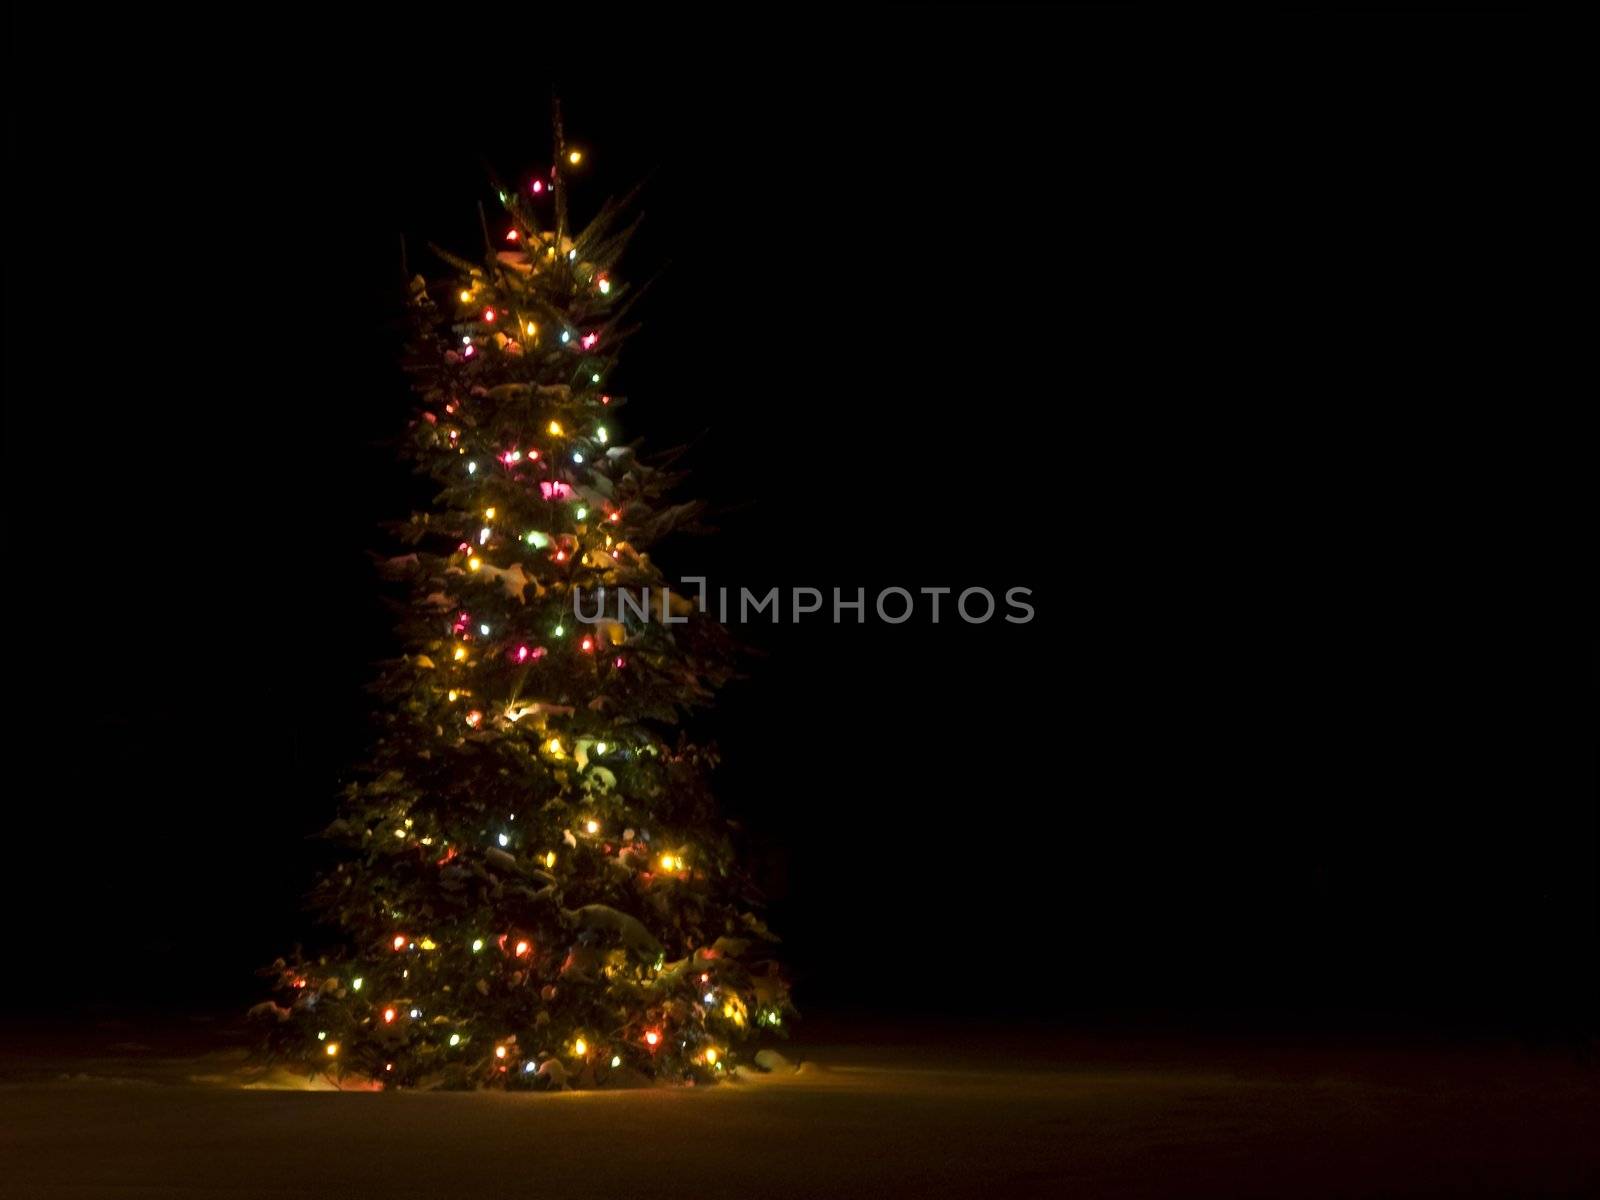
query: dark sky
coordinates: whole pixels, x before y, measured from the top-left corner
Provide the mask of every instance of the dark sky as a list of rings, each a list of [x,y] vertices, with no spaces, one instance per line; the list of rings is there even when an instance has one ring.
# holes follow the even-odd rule
[[[475,254],[486,164],[510,178],[548,164],[547,96],[560,86],[571,138],[590,152],[578,212],[642,179],[645,222],[623,273],[655,280],[621,375],[625,432],[659,447],[691,442],[692,494],[712,503],[719,533],[661,547],[668,571],[740,587],[1031,586],[1034,624],[747,628],[761,655],[704,724],[726,754],[720,792],[748,829],[807,1008],[887,1014],[1356,1013],[1537,1022],[1593,1000],[1594,820],[1592,650],[1553,598],[1581,543],[1512,515],[1512,502],[1572,512],[1581,477],[1555,465],[1568,427],[1521,408],[1508,297],[1529,221],[1528,65],[1489,17],[1393,19],[1380,36],[1351,17],[1177,25],[1144,14],[901,11],[870,20],[805,13],[606,31],[509,30],[489,14],[377,30],[323,23],[274,34],[208,27],[206,48],[146,23],[81,31],[16,17],[12,52],[50,86],[14,84],[7,367],[13,621],[12,960],[38,965],[13,1008],[207,1008],[250,998],[250,970],[299,936],[316,831],[365,739],[363,683],[391,643],[370,556],[414,489],[387,447],[409,413],[393,336],[403,234],[415,269],[432,270],[427,240]]]

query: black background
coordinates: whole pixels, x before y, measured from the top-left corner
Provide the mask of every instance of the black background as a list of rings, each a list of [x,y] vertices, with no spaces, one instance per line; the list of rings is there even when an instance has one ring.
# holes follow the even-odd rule
[[[12,575],[8,957],[23,969],[3,998],[14,1011],[225,1011],[256,998],[251,971],[302,936],[313,843],[365,738],[365,680],[392,643],[369,556],[415,490],[387,447],[410,411],[394,353],[402,234],[413,270],[434,271],[426,240],[476,254],[487,163],[510,179],[547,165],[551,85],[589,162],[573,198],[579,216],[642,178],[645,222],[623,273],[655,281],[617,383],[634,398],[620,425],[657,448],[692,442],[693,494],[712,503],[719,533],[661,547],[668,572],[744,587],[1030,586],[1034,623],[747,627],[760,656],[704,724],[726,753],[719,790],[748,833],[808,1013],[1563,1024],[1592,1013],[1594,910],[1593,682],[1589,643],[1568,622],[1582,543],[1555,530],[1578,505],[1574,417],[1538,395],[1520,328],[1539,207],[1538,67],[1496,17],[1300,15],[1185,22],[1144,13],[943,10],[701,17],[640,26],[455,9],[426,20],[310,21],[272,30],[140,19],[76,30],[43,15],[15,18],[13,55],[35,75],[13,85],[7,418]]]

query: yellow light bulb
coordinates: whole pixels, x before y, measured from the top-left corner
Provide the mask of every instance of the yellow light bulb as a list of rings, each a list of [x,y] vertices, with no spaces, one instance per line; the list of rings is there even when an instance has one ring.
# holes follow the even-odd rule
[[[561,744],[558,738],[550,738],[546,745],[547,752],[553,755],[560,756],[563,752]]]
[[[561,425],[558,421],[552,420],[549,424],[547,428],[548,433],[553,436],[562,436],[564,431]]]
[[[436,949],[437,945],[430,937],[424,937],[419,944],[424,951],[430,951]]]
[[[502,1045],[495,1048],[495,1058],[504,1059],[507,1054],[506,1046]]]
[[[462,302],[470,302],[472,295],[470,290],[464,289],[459,293],[459,297]]]
[[[457,646],[454,651],[453,656],[456,661],[462,661],[468,656],[465,647]]]
[[[538,331],[536,323],[530,321],[525,324],[525,332],[530,337],[536,336]]]
[[[452,688],[447,694],[449,702],[455,702],[459,696],[459,692]]]
[[[482,565],[482,560],[475,556],[470,558],[468,564],[470,570],[475,571],[479,570]]]
[[[552,850],[545,855],[544,862],[547,869],[553,868],[556,862],[557,856]]]
[[[575,1055],[581,1057],[587,1054],[588,1047],[586,1041],[581,1037],[574,1040],[573,1048]]]
[[[495,507],[490,507],[484,510],[484,515],[486,520],[493,520],[497,511]]]
[[[578,165],[582,160],[582,153],[578,150],[572,150],[568,156],[568,160],[571,165]]]
[[[718,1051],[714,1048],[707,1048],[705,1052],[705,1059],[708,1064],[714,1065],[718,1060]]]
[[[325,1047],[325,1053],[330,1057],[338,1056],[339,1048],[339,1043],[335,1042],[328,1042]]]
[[[660,859],[660,865],[662,869],[669,872],[675,870],[678,864],[678,860],[672,855],[668,854],[663,854]]]
[[[600,826],[596,820],[591,819],[586,822],[585,827],[586,831],[590,834],[594,834],[598,833]]]

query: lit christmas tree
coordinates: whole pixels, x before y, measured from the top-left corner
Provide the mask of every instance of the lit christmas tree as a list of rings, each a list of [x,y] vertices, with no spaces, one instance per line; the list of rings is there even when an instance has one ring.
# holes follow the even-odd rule
[[[371,761],[328,832],[343,850],[312,898],[347,943],[334,955],[275,963],[278,999],[259,1006],[271,1055],[317,1071],[413,1087],[584,1086],[644,1079],[713,1081],[738,1062],[752,1035],[779,1030],[791,1007],[770,944],[704,781],[712,756],[674,729],[685,710],[705,703],[729,674],[726,633],[667,586],[644,549],[696,510],[664,499],[675,478],[640,461],[618,436],[619,397],[607,391],[629,299],[613,268],[628,238],[622,207],[608,203],[582,232],[568,233],[564,176],[582,164],[581,152],[564,144],[557,120],[554,168],[517,189],[501,191],[504,242],[477,264],[440,253],[456,277],[411,283],[416,329],[409,365],[422,408],[410,431],[409,456],[441,489],[433,506],[402,526],[410,552],[388,563],[410,592],[400,631],[407,652],[378,679],[382,726]],[[574,588],[591,609],[604,587],[607,620],[574,620]]]

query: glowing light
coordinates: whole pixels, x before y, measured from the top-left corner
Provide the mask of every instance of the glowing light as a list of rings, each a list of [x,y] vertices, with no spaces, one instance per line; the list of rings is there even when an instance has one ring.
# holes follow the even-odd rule
[[[718,1058],[718,1051],[714,1048],[707,1048],[705,1052],[705,1059],[708,1064],[716,1065]]]
[[[409,1016],[413,1019],[419,1019],[422,1015],[422,1011],[419,1007],[414,1007],[409,1010]]]
[[[471,710],[465,716],[465,721],[471,728],[479,728],[483,719],[483,713],[479,710]]]
[[[593,332],[584,335],[580,340],[581,346],[585,349],[591,349],[598,342],[598,334]]]
[[[548,851],[545,856],[544,861],[546,869],[552,869],[555,865],[557,857],[553,851]]]
[[[571,333],[567,330],[562,330],[560,341],[564,344],[569,342],[571,338]]]
[[[509,836],[503,833],[498,835],[498,842],[501,847],[505,847],[509,845]]]
[[[541,194],[544,190],[544,184],[542,180],[534,179],[530,185],[530,191],[534,194]]]
[[[620,522],[622,515],[621,510],[617,510],[609,514],[608,520],[614,524]]]
[[[515,228],[507,232],[505,236],[505,240],[512,242],[518,241],[519,233]]]
[[[496,319],[496,313],[492,308],[484,310],[483,315],[483,319],[485,323],[493,323]]]
[[[385,1023],[392,1023],[395,1019],[397,1014],[395,1009],[391,1008],[386,1008],[382,1014],[382,1018]]]
[[[396,838],[403,839],[406,835],[405,830],[401,828],[394,829],[394,835]]]
[[[465,647],[461,646],[457,646],[453,652],[453,659],[458,662],[466,659],[468,653]],[[452,692],[451,699],[455,699],[458,693]]]
[[[397,934],[391,941],[392,949],[397,952],[404,949],[408,940],[406,936],[402,934]]]
[[[358,991],[362,989],[364,981],[363,977],[355,977],[352,981],[352,989]]]
[[[459,294],[459,299],[464,303],[470,302],[472,295],[471,291],[467,289],[463,289]]]
[[[598,373],[592,373],[591,378],[591,382],[597,384],[601,382],[601,375]]]
[[[317,1039],[320,1041],[325,1041],[327,1037],[326,1031],[319,1031],[317,1034]]]
[[[570,499],[574,493],[571,486],[564,482],[544,480],[540,482],[541,497],[546,500],[563,500]]]
[[[644,1036],[644,1040],[649,1047],[654,1047],[658,1045],[660,1041],[660,1033],[654,1029],[645,1031]]]
[[[582,160],[582,155],[581,151],[574,149],[568,154],[568,160],[571,165],[578,165]]]
[[[518,450],[510,450],[501,455],[501,461],[508,466],[512,466],[521,461],[522,457],[522,453]]]
[[[708,1004],[714,1003],[715,997],[714,993],[708,992],[703,995],[704,1002]]]
[[[486,636],[490,635],[490,626],[485,623],[480,623],[479,628],[481,635]]]
[[[597,285],[598,289],[602,295],[608,295],[611,289],[611,283],[607,277],[602,276],[597,279]]]
[[[452,1033],[448,1040],[448,1044],[453,1047],[460,1044],[461,1038],[458,1033]]]
[[[474,556],[469,558],[468,565],[470,570],[476,572],[481,568],[482,564],[481,558]],[[465,657],[464,651],[458,651],[457,658]]]
[[[507,1053],[507,1048],[503,1045],[495,1046],[495,1058],[504,1059]]]
[[[514,951],[515,955],[519,957],[525,956],[531,951],[531,944],[525,940],[520,940],[515,944]]]
[[[591,652],[594,648],[594,642],[592,637],[585,636],[580,643],[580,649],[586,653]]]
[[[546,744],[546,749],[548,753],[555,756],[559,756],[563,754],[563,750],[559,739],[552,737]]]
[[[595,743],[595,750],[598,755],[604,755],[607,751],[607,743],[603,741]]]
[[[524,1074],[536,1071],[536,1065],[532,1060],[525,1062],[523,1069]]]
[[[614,1055],[610,1061],[610,1065],[612,1068],[616,1068],[620,1066],[622,1061],[620,1056]]]
[[[617,669],[623,669],[626,665],[626,661],[624,657],[618,656],[614,661],[614,667]]]
[[[543,548],[549,544],[549,540],[548,536],[538,531],[529,531],[525,536],[525,540],[536,548]]]
[[[477,467],[475,461],[469,460],[466,465],[469,474],[475,474]]]
[[[665,854],[660,857],[660,865],[662,870],[670,872],[676,870],[680,864],[680,860],[674,856],[669,854]]]
[[[553,630],[553,636],[560,638],[564,636],[565,632],[564,626],[558,624]]]
[[[339,1042],[328,1042],[325,1047],[325,1053],[330,1057],[334,1057],[338,1055],[340,1047]]]
[[[581,1057],[586,1055],[588,1051],[588,1046],[586,1040],[580,1037],[576,1039],[573,1044],[573,1051],[576,1056]]]
[[[587,509],[584,507],[580,507],[575,510],[575,518],[578,520],[582,520],[586,518],[587,514]]]
[[[608,433],[604,426],[599,426],[596,431],[597,439],[603,444],[608,441]]]
[[[529,321],[525,325],[525,332],[529,337],[533,337],[537,336],[538,328],[535,322]]]
[[[419,944],[421,949],[425,951],[431,951],[437,948],[437,943],[428,937],[424,937]]]
[[[585,828],[586,832],[592,835],[598,833],[600,828],[599,823],[595,820],[591,819],[585,822]]]
[[[494,507],[489,507],[484,510],[484,515],[486,520],[493,520],[495,517],[498,510]]]
[[[573,463],[582,464],[584,461],[583,455],[579,452],[574,452],[572,456]]]
[[[558,421],[552,420],[547,427],[547,432],[553,436],[563,436],[563,429],[561,425]]]
[[[522,663],[528,659],[530,651],[526,645],[520,645],[515,652],[515,660]]]
[[[463,352],[463,357],[470,357],[474,355],[475,351],[475,347],[471,345],[467,345]]]
[[[481,952],[485,944],[482,938],[474,939],[471,945],[472,952],[476,953]]]
[[[479,545],[485,545],[492,535],[492,530],[486,526],[480,529],[479,538]]]

